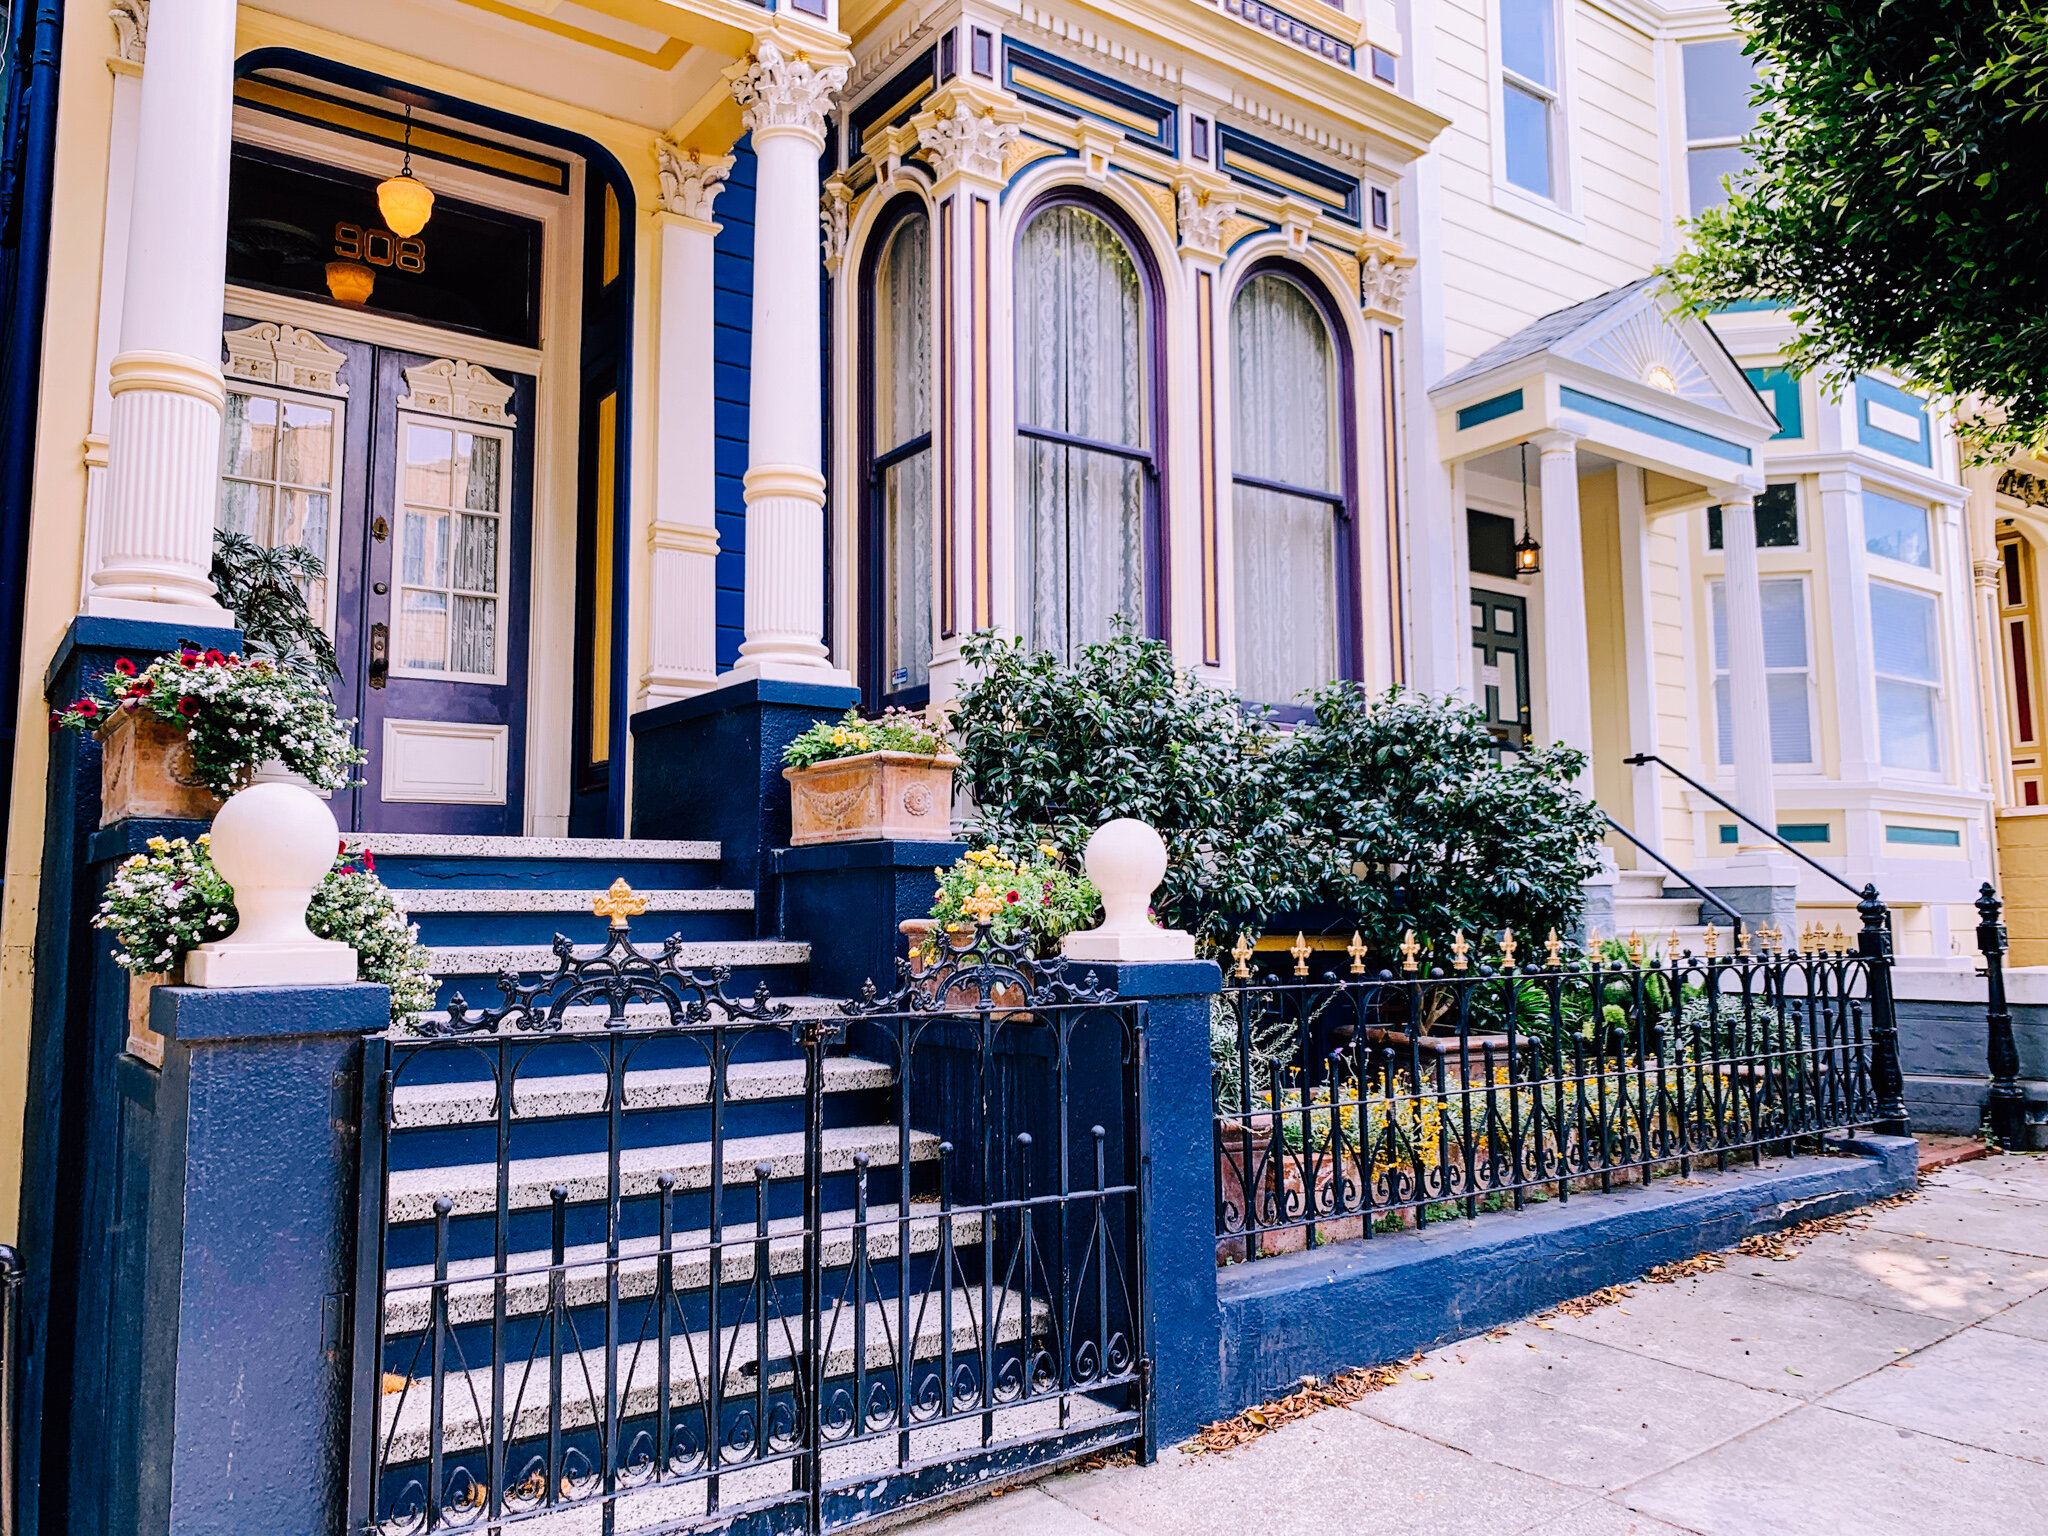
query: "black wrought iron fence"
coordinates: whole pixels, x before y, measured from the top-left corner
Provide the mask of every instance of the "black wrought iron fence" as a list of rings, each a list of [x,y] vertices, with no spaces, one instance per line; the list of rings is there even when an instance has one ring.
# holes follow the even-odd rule
[[[1458,934],[1427,963],[1411,938],[1395,968],[1370,965],[1360,944],[1334,956],[1299,940],[1283,959],[1240,940],[1211,1021],[1218,1253],[1225,1262],[1547,1200],[1669,1171],[1720,1168],[1856,1127],[1904,1128],[1887,948],[1867,913],[1863,934],[1732,935],[1708,928],[1699,954],[1635,938],[1582,948],[1551,939],[1532,954],[1509,934],[1475,943]],[[1280,975],[1254,970],[1253,959],[1280,959]]]
[[[1142,1012],[988,936],[890,994],[817,1010],[724,997],[721,972],[693,973],[631,943],[620,925],[601,953],[580,957],[564,942],[552,977],[504,980],[505,1004],[480,1013],[459,1005],[434,1033],[371,1041],[366,1086],[351,1531],[362,1536],[512,1526],[575,1510],[576,1529],[666,1532],[730,1528],[829,1531],[1013,1470],[1142,1440],[1145,1424],[1137,1074]]]

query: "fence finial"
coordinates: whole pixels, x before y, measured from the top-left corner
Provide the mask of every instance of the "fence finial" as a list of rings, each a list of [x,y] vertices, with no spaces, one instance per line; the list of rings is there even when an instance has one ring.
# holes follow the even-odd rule
[[[1403,942],[1399,947],[1402,958],[1402,970],[1407,973],[1413,973],[1419,970],[1418,956],[1421,948],[1417,941],[1413,929],[1408,929],[1405,934]]]
[[[1070,960],[1129,962],[1191,960],[1196,956],[1192,933],[1161,928],[1148,911],[1151,898],[1166,874],[1168,859],[1165,843],[1156,829],[1134,818],[1117,818],[1098,828],[1089,838],[1084,855],[1085,869],[1103,900],[1104,918],[1099,927],[1067,936],[1061,951]]]
[[[348,945],[315,937],[305,923],[311,897],[335,862],[341,842],[335,817],[325,802],[297,784],[273,781],[256,784],[231,796],[215,816],[208,847],[216,868],[233,890],[239,925],[229,938],[200,945],[186,958],[185,981],[200,988],[326,984],[357,981],[357,955]]]
[[[1510,970],[1514,968],[1517,945],[1511,928],[1504,928],[1501,943],[1501,965],[1504,970]]]
[[[1252,973],[1249,966],[1249,961],[1254,952],[1254,946],[1248,932],[1241,931],[1230,953],[1235,963],[1232,975],[1239,980],[1250,979]]]
[[[1290,946],[1289,953],[1295,961],[1294,975],[1299,978],[1310,975],[1308,961],[1313,950],[1306,940],[1304,932],[1298,931],[1294,944]]]
[[[1359,931],[1355,930],[1350,942],[1346,947],[1346,952],[1351,958],[1350,974],[1362,976],[1365,972],[1364,957],[1367,951]]]

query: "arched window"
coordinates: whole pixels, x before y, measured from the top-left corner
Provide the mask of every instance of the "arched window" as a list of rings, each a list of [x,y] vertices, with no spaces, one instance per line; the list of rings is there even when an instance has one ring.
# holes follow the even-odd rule
[[[1103,215],[1077,203],[1059,203],[1037,214],[1023,233],[1016,271],[1017,547],[1021,578],[1021,627],[1028,643],[1066,658],[1110,633],[1114,616],[1124,615],[1143,628],[1156,628],[1151,617],[1148,546],[1157,491],[1157,451],[1147,283],[1127,242]]]
[[[1325,314],[1299,283],[1275,270],[1253,275],[1240,289],[1233,306],[1234,410],[1233,451],[1238,685],[1243,698],[1278,705],[1296,704],[1303,693],[1349,671],[1349,524],[1340,360]]]
[[[933,638],[932,328],[930,275],[930,224],[920,205],[908,201],[876,243],[867,286],[870,421],[868,435],[867,587],[864,680],[870,703],[920,704],[927,695]]]

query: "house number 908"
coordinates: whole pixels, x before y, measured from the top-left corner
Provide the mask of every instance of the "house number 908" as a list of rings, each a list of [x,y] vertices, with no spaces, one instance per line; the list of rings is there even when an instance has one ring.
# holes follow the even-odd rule
[[[426,248],[420,239],[397,237],[392,231],[379,227],[366,228],[350,222],[339,222],[335,227],[335,255],[358,260],[374,267],[387,267],[410,273],[424,273]]]

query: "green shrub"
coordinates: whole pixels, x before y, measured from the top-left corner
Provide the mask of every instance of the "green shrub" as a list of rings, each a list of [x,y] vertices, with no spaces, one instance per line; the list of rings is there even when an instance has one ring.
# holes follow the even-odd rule
[[[1042,836],[1078,849],[1095,826],[1122,815],[1156,826],[1167,843],[1170,868],[1154,902],[1160,920],[1213,944],[1300,907],[1338,907],[1376,955],[1391,956],[1409,928],[1426,939],[1511,928],[1533,940],[1577,920],[1584,880],[1598,869],[1599,810],[1573,783],[1584,755],[1563,746],[1540,747],[1503,763],[1477,707],[1396,688],[1374,697],[1352,683],[1332,683],[1312,695],[1313,719],[1289,730],[1176,666],[1168,646],[1121,629],[1070,664],[1014,641],[982,634],[962,647],[975,679],[961,694],[952,719],[981,837],[1002,846],[1027,846]]]

